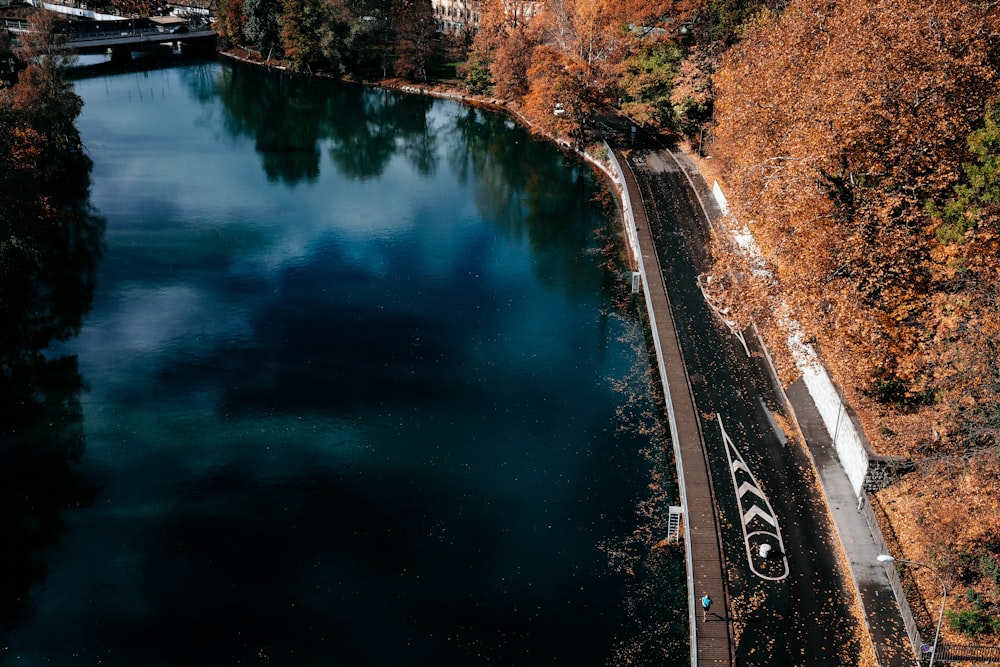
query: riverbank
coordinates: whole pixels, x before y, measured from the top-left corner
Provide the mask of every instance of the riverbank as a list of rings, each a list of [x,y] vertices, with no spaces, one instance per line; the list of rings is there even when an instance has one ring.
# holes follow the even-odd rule
[[[615,187],[620,197],[622,187],[607,157],[603,143],[596,142],[582,146],[570,142],[546,131],[524,114],[513,101],[490,96],[473,94],[452,83],[416,83],[405,79],[393,78],[360,81],[335,77],[321,72],[308,72],[300,75],[334,79],[349,83],[450,100],[506,113],[533,134],[552,142],[564,150],[570,151],[585,160],[597,169],[601,175]],[[244,49],[217,52],[222,57],[286,72],[291,72],[276,59],[262,58]]]

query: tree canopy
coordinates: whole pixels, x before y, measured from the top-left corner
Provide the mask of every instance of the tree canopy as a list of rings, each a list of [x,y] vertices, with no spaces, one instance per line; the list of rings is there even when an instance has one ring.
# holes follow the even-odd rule
[[[975,612],[1000,617],[1000,580],[994,555],[1000,540],[1000,490],[994,465],[1000,452],[1000,373],[998,367],[1000,312],[997,179],[1000,175],[1000,114],[996,95],[1000,61],[1000,5],[964,0],[876,0],[861,3],[824,0],[791,0],[783,12],[761,12],[742,28],[739,42],[726,52],[715,73],[715,156],[720,159],[727,192],[736,217],[752,229],[770,270],[768,285],[745,275],[740,289],[760,296],[739,300],[758,307],[749,317],[766,319],[777,297],[787,303],[860,416],[878,453],[904,457],[919,464],[905,480],[882,493],[895,532],[913,536],[908,557],[940,563],[948,578],[974,591]],[[974,522],[962,519],[961,506],[978,507]]]
[[[975,267],[991,228],[989,208],[976,193],[988,193],[989,174],[997,166],[990,156],[990,130],[985,102],[994,93],[997,77],[993,39],[1000,17],[996,9],[963,0],[855,3],[791,2],[783,14],[759,17],[728,56],[717,76],[717,154],[725,160],[726,176],[738,218],[751,226],[791,308],[820,345],[841,381],[874,400],[935,417],[921,432],[909,431],[907,442],[952,451],[996,442],[967,439],[972,434],[953,419],[964,410],[948,402],[945,377],[955,378],[960,369],[936,354],[933,332],[956,317],[955,307],[972,297],[961,289],[988,277]],[[985,322],[964,322],[962,338],[970,343]]]
[[[57,38],[51,19],[39,12],[31,16],[36,30],[23,39],[23,46],[12,54],[25,65],[14,85],[0,89],[0,193],[0,271],[0,375],[46,348],[53,341],[74,334],[89,303],[96,258],[100,255],[99,238],[102,228],[89,209],[89,164],[74,123],[83,105],[65,74],[66,57],[52,52],[51,45]]]

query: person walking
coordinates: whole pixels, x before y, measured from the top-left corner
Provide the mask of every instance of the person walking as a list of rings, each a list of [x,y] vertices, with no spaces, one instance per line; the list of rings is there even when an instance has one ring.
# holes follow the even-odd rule
[[[703,622],[707,622],[707,615],[710,609],[712,602],[712,600],[706,592],[701,599],[701,603],[703,610]]]

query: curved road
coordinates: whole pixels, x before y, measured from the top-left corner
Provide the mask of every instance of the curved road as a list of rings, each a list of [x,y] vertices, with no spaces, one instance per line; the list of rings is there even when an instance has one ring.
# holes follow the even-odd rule
[[[737,665],[823,666],[838,667],[859,663],[862,634],[852,610],[853,590],[839,562],[837,540],[808,456],[798,443],[787,441],[775,424],[774,414],[786,410],[779,390],[772,384],[762,352],[751,347],[752,357],[712,312],[698,288],[697,275],[707,270],[705,215],[681,166],[685,160],[658,146],[638,146],[622,153],[637,180],[655,243],[703,432],[719,513],[730,597],[729,610]]]

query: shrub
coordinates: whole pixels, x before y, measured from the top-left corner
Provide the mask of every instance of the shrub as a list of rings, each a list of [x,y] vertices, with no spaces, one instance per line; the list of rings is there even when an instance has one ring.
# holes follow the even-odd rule
[[[977,610],[971,609],[957,611],[947,611],[946,613],[951,629],[969,637],[975,637],[987,633],[992,629],[991,626],[995,627],[994,621],[998,620],[989,617]]]

